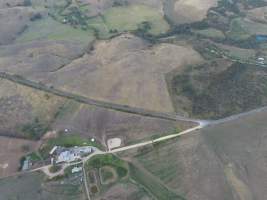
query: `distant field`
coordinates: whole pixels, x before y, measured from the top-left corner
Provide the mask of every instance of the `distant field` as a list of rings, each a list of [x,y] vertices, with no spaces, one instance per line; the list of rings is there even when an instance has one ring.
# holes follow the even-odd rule
[[[164,12],[167,17],[175,24],[180,24],[191,23],[203,20],[207,15],[208,10],[212,7],[216,7],[218,1],[216,0],[189,0],[185,1],[179,0],[165,0],[164,5]]]
[[[105,19],[103,19],[109,29],[115,29],[119,31],[136,30],[137,29],[139,24],[146,21],[151,23],[151,28],[148,32],[154,35],[155,35],[166,32],[169,28],[169,26],[165,20],[164,19],[161,13],[160,13],[155,9],[142,5],[131,5],[133,6],[121,7],[114,7],[109,9],[104,13],[103,18]]]
[[[0,16],[1,14],[0,23],[1,28],[0,35],[0,45],[6,45],[12,43],[20,33],[24,31],[28,24],[32,15],[39,12],[29,7],[18,6],[18,7],[11,8],[7,9],[8,8],[0,9]],[[12,1],[11,4],[12,6]]]
[[[208,29],[199,30],[193,31],[197,34],[201,36],[208,37],[206,38],[220,39],[224,39],[225,37],[222,31],[212,28],[208,28]]]
[[[265,5],[265,7],[261,7],[248,10],[247,13],[247,17],[252,20],[256,22],[260,22],[265,23],[267,22],[266,18],[266,14],[267,8]]]
[[[224,117],[250,110],[258,107],[267,105],[267,89],[266,84],[267,80],[265,75],[267,72],[265,68],[256,66],[237,63],[230,64],[232,63],[223,59],[216,62],[212,62],[197,66],[193,66],[182,73],[177,73],[177,75],[173,77],[170,83],[170,91],[173,96],[173,101],[179,110],[181,107],[186,110],[189,115],[199,118],[215,119]],[[247,56],[250,51],[244,52],[236,52],[232,55],[241,56],[245,55],[235,55],[243,53]]]
[[[266,35],[267,33],[267,25],[265,24],[252,21],[248,20],[249,19],[236,18],[232,20],[230,26],[230,30],[227,34],[231,39],[238,40],[242,40],[246,39],[251,36],[257,34],[262,35]]]
[[[244,49],[228,45],[226,45],[216,44],[216,46],[222,50],[226,55],[234,59],[237,59],[245,61],[246,60],[251,60],[256,61],[256,51],[253,49]],[[264,55],[261,55],[261,57],[264,57]]]
[[[39,20],[36,20],[30,23],[27,28],[16,40],[16,42],[27,42],[37,40],[63,40],[72,41],[89,43],[95,39],[93,31],[85,31],[78,29],[76,29],[68,25],[63,24],[56,21],[49,17],[46,17]]]
[[[151,34],[156,35],[167,32],[169,28],[168,23],[164,19],[161,13],[157,10],[144,5],[132,5],[128,6],[123,6],[113,7],[106,10],[101,17],[96,17],[88,19],[88,26],[96,29],[100,38],[108,38],[112,35],[127,31],[134,31],[138,29],[142,22],[148,22],[151,26],[147,32]]]
[[[144,21],[145,22],[149,23],[148,33],[155,35],[159,34],[164,33],[169,30],[169,25],[165,20],[163,15],[157,8],[151,7],[146,5],[133,2],[134,3],[127,3],[118,1],[104,2],[87,2],[90,4],[83,4],[80,2],[73,3],[66,1],[62,5],[52,6],[50,13],[54,19],[61,23],[65,23],[77,29],[83,30],[85,31],[94,32],[97,38],[103,39],[107,39],[114,35],[124,32],[132,31],[136,31]]]

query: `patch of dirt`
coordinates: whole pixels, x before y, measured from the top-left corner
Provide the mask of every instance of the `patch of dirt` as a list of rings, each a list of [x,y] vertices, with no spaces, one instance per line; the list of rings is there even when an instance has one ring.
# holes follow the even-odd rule
[[[107,140],[107,143],[108,147],[110,150],[114,148],[120,147],[122,142],[120,138],[111,138]]]

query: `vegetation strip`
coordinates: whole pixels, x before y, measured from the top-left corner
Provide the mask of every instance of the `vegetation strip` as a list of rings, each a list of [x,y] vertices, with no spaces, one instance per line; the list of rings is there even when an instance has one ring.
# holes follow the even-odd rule
[[[159,112],[143,109],[141,108],[131,107],[127,105],[121,105],[113,103],[96,100],[95,100],[82,96],[68,92],[59,90],[52,87],[53,86],[49,87],[45,85],[26,79],[23,77],[19,75],[14,75],[3,72],[0,72],[0,78],[6,79],[13,82],[33,88],[47,92],[58,96],[63,97],[82,103],[95,106],[118,111],[135,114],[150,117],[168,120],[172,120],[176,122],[177,118],[175,114]],[[189,119],[186,121],[190,121],[194,122],[194,120],[189,120]]]

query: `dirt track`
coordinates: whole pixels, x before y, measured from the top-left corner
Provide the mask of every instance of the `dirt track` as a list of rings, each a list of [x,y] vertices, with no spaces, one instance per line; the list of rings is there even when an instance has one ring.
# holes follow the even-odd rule
[[[123,105],[107,102],[96,100],[91,99],[86,97],[74,94],[69,92],[63,91],[35,82],[26,79],[20,76],[10,74],[2,72],[0,72],[0,78],[6,79],[19,84],[23,85],[40,90],[59,96],[63,97],[82,103],[95,106],[119,111],[123,112],[136,114],[150,117],[163,119],[176,121],[178,117],[174,114],[170,113],[158,112],[150,110]],[[194,120],[185,118],[182,119],[185,121],[198,122],[198,120]]]

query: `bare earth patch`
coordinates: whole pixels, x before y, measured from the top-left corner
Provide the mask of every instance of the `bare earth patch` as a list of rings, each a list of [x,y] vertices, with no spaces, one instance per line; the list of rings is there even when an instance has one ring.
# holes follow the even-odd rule
[[[110,140],[109,138],[107,142],[108,146],[108,147],[110,150],[121,146],[121,139],[119,138],[110,138]]]

